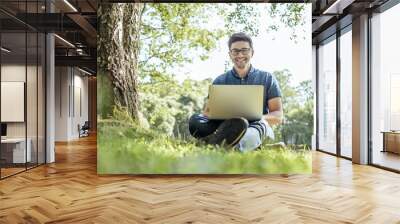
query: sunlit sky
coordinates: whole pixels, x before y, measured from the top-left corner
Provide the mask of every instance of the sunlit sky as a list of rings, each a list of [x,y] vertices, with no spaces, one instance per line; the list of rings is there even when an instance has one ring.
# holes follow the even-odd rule
[[[309,3],[305,11],[306,23],[296,29],[296,33],[299,37],[297,39],[297,43],[290,39],[291,30],[285,27],[281,28],[277,31],[270,31],[268,34],[265,28],[260,27],[260,34],[256,37],[252,37],[253,41],[253,45],[255,53],[251,62],[253,66],[259,69],[270,72],[287,69],[292,73],[293,77],[290,83],[295,85],[304,80],[310,80],[312,77],[311,61],[312,55],[311,30],[311,6]],[[209,59],[205,61],[199,59],[185,65],[181,68],[176,68],[175,73],[177,79],[181,81],[187,78],[198,80],[209,78],[215,79],[219,75],[223,73],[225,69],[225,62],[229,59],[227,42],[229,38],[223,38],[219,43],[217,49],[210,53]],[[265,18],[269,15],[261,15],[261,21],[267,21]]]

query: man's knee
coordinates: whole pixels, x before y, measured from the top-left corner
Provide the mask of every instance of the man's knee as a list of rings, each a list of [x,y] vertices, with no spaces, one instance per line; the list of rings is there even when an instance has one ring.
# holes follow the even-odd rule
[[[189,131],[192,136],[196,138],[200,138],[205,137],[211,134],[215,131],[218,126],[218,122],[211,121],[205,116],[201,114],[194,114],[190,117],[189,122]]]
[[[272,127],[268,124],[268,122],[262,119],[262,120],[257,121],[250,123],[250,127],[257,129],[260,135],[260,138],[263,139],[267,138],[270,139],[274,139],[275,137]]]
[[[189,131],[192,136],[196,137],[196,132],[198,128],[200,121],[200,114],[193,114],[189,119],[189,125],[188,123],[189,129]]]
[[[251,127],[249,127],[244,135],[240,141],[238,145],[239,150],[243,152],[251,151],[257,148],[261,145],[262,141],[259,131],[255,128]]]

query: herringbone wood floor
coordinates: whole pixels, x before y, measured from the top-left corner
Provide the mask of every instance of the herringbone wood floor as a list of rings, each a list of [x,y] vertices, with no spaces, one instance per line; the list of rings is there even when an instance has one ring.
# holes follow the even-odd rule
[[[225,176],[100,176],[96,175],[96,139],[92,137],[67,144],[58,144],[56,150],[57,163],[40,167],[7,179],[0,181],[0,223],[173,223],[374,223],[400,223],[400,175],[375,168],[366,166],[352,165],[351,162],[318,152],[314,154],[314,173],[310,175],[283,175],[251,176],[247,175]]]

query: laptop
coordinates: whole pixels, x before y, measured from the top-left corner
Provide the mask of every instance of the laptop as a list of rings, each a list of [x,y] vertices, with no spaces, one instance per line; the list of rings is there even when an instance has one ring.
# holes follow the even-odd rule
[[[5,123],[1,123],[1,140],[6,140],[7,138],[7,124]]]
[[[263,114],[263,103],[264,85],[211,85],[209,89],[209,98],[208,105],[209,109],[208,118],[211,119],[228,119],[238,117],[243,117],[249,120],[258,120],[262,118]]]

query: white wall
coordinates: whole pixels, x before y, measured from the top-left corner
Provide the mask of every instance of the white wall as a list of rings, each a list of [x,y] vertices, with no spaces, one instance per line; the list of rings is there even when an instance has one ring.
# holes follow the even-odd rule
[[[36,137],[37,116],[36,111],[36,107],[39,106],[39,108],[44,105],[37,105],[36,85],[37,80],[33,79],[32,76],[33,74],[36,78],[36,66],[27,66],[19,64],[3,64],[1,67],[1,82],[23,82],[27,83],[25,79],[26,77],[26,72],[28,72],[27,101],[27,113],[28,137],[32,137],[29,135],[33,133]],[[7,129],[7,133],[9,137],[25,137],[25,130],[26,122],[7,122],[8,126]],[[11,108],[1,108],[1,110],[8,110]],[[5,95],[1,97],[6,97]],[[24,110],[24,108],[21,109]]]
[[[56,132],[55,141],[67,141],[79,138],[78,124],[82,126],[88,119],[88,78],[81,72],[78,69],[70,67],[56,67],[56,85],[55,100]]]
[[[56,67],[55,70],[55,141],[68,141],[68,130],[69,104],[68,102],[69,98],[68,94],[69,90],[68,91],[70,79],[67,67]]]
[[[81,76],[82,73],[79,72],[80,75],[75,75],[74,79],[75,92],[74,100],[75,98],[75,118],[73,121],[73,133],[74,136],[78,136],[78,129],[76,128],[78,124],[83,125],[85,121],[88,121],[88,77],[86,76]],[[76,71],[75,69],[75,74],[76,74],[77,69]],[[80,99],[79,97],[80,94]]]
[[[24,65],[14,64],[3,64],[1,67],[1,81],[16,81],[25,82],[26,68],[24,63]],[[25,137],[25,122],[7,122],[7,136],[10,137]],[[7,108],[1,108],[1,110],[7,110]]]
[[[1,108],[5,108],[1,110],[1,122],[25,122],[24,114],[25,90],[25,82],[5,82],[1,81]],[[34,109],[37,105],[32,105]]]
[[[20,81],[25,82],[26,69],[25,64],[21,65],[15,64],[3,64],[1,67],[1,72],[2,78],[1,76],[2,81]]]

